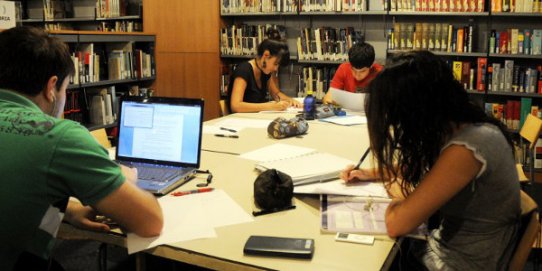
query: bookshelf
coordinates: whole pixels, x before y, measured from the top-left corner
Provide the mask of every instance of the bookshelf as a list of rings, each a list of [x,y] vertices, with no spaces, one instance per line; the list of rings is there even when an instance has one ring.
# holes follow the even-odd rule
[[[142,21],[142,10],[143,0],[18,0],[21,4],[22,24],[41,27],[47,30],[82,30],[112,32],[143,32]]]
[[[303,36],[303,29],[309,29],[309,35],[315,36],[314,31],[318,29],[351,27],[375,47],[377,62],[384,63],[386,58],[395,53],[407,50],[420,49],[427,49],[447,60],[452,67],[459,68],[458,78],[465,86],[470,96],[482,106],[489,103],[508,98],[514,99],[529,98],[536,99],[535,103],[542,103],[542,94],[538,94],[538,88],[534,93],[506,90],[495,91],[487,88],[483,82],[478,82],[478,77],[488,80],[487,70],[495,63],[503,63],[507,60],[514,60],[514,63],[537,71],[540,79],[542,60],[542,53],[533,55],[513,53],[498,54],[490,50],[492,33],[514,28],[521,30],[528,29],[542,29],[542,10],[537,2],[533,0],[533,12],[526,12],[520,9],[515,12],[503,12],[491,7],[491,1],[438,1],[433,2],[392,0],[377,5],[372,1],[367,1],[367,6],[355,11],[345,11],[337,7],[337,1],[324,1],[322,6],[309,1],[280,1],[276,7],[271,7],[273,12],[260,12],[246,6],[240,1],[221,1],[221,15],[223,28],[238,24],[281,24],[285,29],[287,42],[294,60],[291,68],[281,70],[280,78],[281,86],[290,96],[297,96],[299,89],[303,87],[303,70],[307,68],[322,69],[332,69],[344,61],[344,57],[336,59],[327,57],[316,56],[314,51],[304,55],[304,48],[299,49],[297,39]],[[244,61],[254,56],[243,56],[232,54],[222,54],[221,59],[224,66],[234,62]],[[463,47],[458,49],[458,29],[461,33]],[[479,75],[479,66],[485,66],[485,76]],[[435,3],[447,3],[454,6],[447,7],[435,5]],[[324,86],[331,78],[332,72],[324,79]],[[434,36],[441,36],[440,42],[436,42]],[[248,10],[252,12],[244,13],[239,10]],[[292,77],[297,78],[297,82],[293,82]],[[439,29],[440,35],[434,33]]]
[[[68,44],[77,73],[70,79],[70,85],[68,85],[66,106],[64,112],[64,118],[71,119],[79,122],[91,130],[103,128],[110,128],[116,126],[116,113],[118,109],[118,99],[124,95],[143,95],[141,89],[150,87],[156,78],[154,55],[156,35],[146,33],[105,33],[97,31],[50,31],[49,34],[62,40]]]
[[[315,91],[317,86],[326,90],[336,68],[347,59],[346,53],[351,44],[352,40],[358,39],[362,36],[375,47],[377,62],[383,63],[385,59],[385,41],[382,25],[386,24],[386,14],[383,1],[367,1],[367,6],[363,7],[360,1],[351,1],[355,4],[347,7],[339,6],[336,0],[333,5],[322,6],[305,4],[305,1],[294,1],[284,0],[277,1],[272,13],[252,10],[251,7],[243,7],[242,1],[227,1],[231,6],[238,5],[230,8],[224,6],[225,1],[221,1],[221,9],[222,29],[238,25],[263,25],[267,24],[278,25],[282,27],[286,41],[290,49],[290,65],[279,70],[279,84],[282,91],[291,97],[303,96],[310,85]],[[221,59],[222,65],[228,67],[222,70],[221,92],[223,97],[224,82],[228,82],[227,78],[234,65],[238,63],[254,57],[254,53],[249,56],[239,55],[236,59],[235,54],[221,52]],[[329,35],[333,42],[328,42],[317,49],[304,46],[298,46],[302,37],[311,39],[314,44],[315,31],[321,31],[322,35]],[[309,83],[304,75],[310,72],[319,75],[324,82],[315,82]],[[249,15],[239,11],[244,9],[251,10]],[[337,54],[332,54],[331,50],[341,51]],[[224,38],[220,38],[223,47]],[[348,41],[345,36],[349,36]]]
[[[530,111],[542,106],[542,52],[520,53],[517,48],[519,44],[516,38],[512,39],[517,43],[513,51],[497,52],[491,49],[495,47],[494,32],[510,32],[514,29],[526,36],[525,31],[532,30],[539,29],[542,36],[542,5],[539,1],[519,0],[513,3],[532,4],[532,9],[510,8],[506,10],[491,6],[491,1],[463,1],[424,1],[413,1],[389,0],[377,6],[383,10],[371,10],[375,3],[367,0],[367,8],[352,12],[336,11],[335,1],[323,1],[324,6],[314,5],[314,1],[277,1],[281,3],[272,14],[253,11],[249,14],[241,12],[228,13],[223,0],[221,4],[222,28],[237,24],[279,24],[285,26],[286,38],[294,60],[290,67],[281,70],[280,75],[281,88],[289,95],[294,96],[303,95],[303,91],[298,91],[308,85],[303,75],[311,68],[314,75],[322,72],[324,92],[332,77],[333,71],[344,60],[340,59],[319,58],[312,55],[307,58],[300,54],[297,44],[297,39],[302,36],[302,30],[306,28],[313,30],[324,27],[338,28],[351,27],[362,33],[366,41],[372,44],[375,49],[377,62],[384,64],[387,57],[399,52],[416,49],[428,49],[434,53],[443,57],[452,67],[456,66],[460,81],[464,84],[471,99],[506,124],[511,132],[517,135],[523,113],[519,113],[523,105],[524,111]],[[498,64],[502,66],[513,61],[510,87],[496,89],[489,86],[495,80],[488,74],[493,72],[493,64]],[[437,24],[446,26],[445,50],[441,39],[440,50],[433,39],[432,45],[428,41],[416,43],[418,38],[414,33],[416,29],[435,30]],[[231,54],[220,56],[223,66],[236,61],[243,61],[254,56],[237,56]],[[520,80],[528,76],[519,74],[531,68],[531,90],[520,89]],[[458,50],[457,46],[448,51],[448,41],[457,43],[457,29],[463,30],[463,42],[466,46]],[[293,3],[297,10],[285,12],[280,9],[286,3]],[[453,9],[429,5],[432,3],[454,3]],[[229,0],[229,4],[238,4],[237,9],[243,9],[241,1]],[[405,39],[410,36],[410,44],[406,41],[401,45],[401,36]],[[514,109],[514,113],[505,110],[507,104]],[[515,121],[506,120],[506,116],[514,115]],[[405,26],[402,33],[396,26]],[[519,151],[518,161],[524,162]],[[308,2],[310,11],[305,10]],[[448,38],[450,25],[452,31]],[[223,71],[222,78],[228,74]],[[512,38],[508,42],[511,48]],[[424,33],[425,38],[431,34]],[[492,1],[497,4],[502,1]]]

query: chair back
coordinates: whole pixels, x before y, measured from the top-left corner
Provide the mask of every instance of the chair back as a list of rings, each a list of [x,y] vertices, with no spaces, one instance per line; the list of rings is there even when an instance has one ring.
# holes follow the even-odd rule
[[[539,137],[542,130],[542,120],[535,116],[531,114],[527,114],[527,116],[523,125],[520,131],[520,135],[525,139],[530,142],[529,149],[533,149],[536,143],[536,142]]]
[[[228,109],[226,105],[226,101],[224,100],[219,100],[219,103],[221,116],[225,116],[229,114],[229,113]]]
[[[510,261],[508,270],[523,270],[528,257],[534,243],[540,231],[539,213],[538,212],[537,205],[532,198],[523,191],[520,191],[521,205],[521,221],[520,228],[518,232],[519,237],[517,245]]]
[[[94,130],[90,132],[98,142],[101,145],[105,148],[108,149],[112,147],[112,146],[107,136],[107,134],[104,128],[99,129],[95,130]]]

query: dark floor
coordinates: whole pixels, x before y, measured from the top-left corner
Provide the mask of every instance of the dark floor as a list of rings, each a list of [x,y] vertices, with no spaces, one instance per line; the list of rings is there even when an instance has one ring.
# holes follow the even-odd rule
[[[95,241],[88,241],[58,240],[52,256],[59,262],[66,271],[112,271],[135,270],[135,257],[132,255],[128,255],[126,249],[110,245],[104,245]],[[208,271],[209,269],[202,268],[149,255],[145,255],[146,270],[151,271],[155,270],[166,271],[175,271],[179,270],[188,271]]]
[[[105,246],[105,251],[100,243],[93,241],[67,241],[59,240],[53,254],[54,258],[64,267],[66,271],[100,271],[111,270],[115,271],[128,270],[135,270],[135,258],[127,254],[126,249],[113,246]],[[145,255],[146,269],[150,271],[156,270],[165,271],[207,271],[211,269],[208,269],[176,262],[153,256]],[[537,249],[532,251],[528,261],[523,271],[537,271],[542,270],[540,266],[542,263],[542,249]],[[100,258],[100,253],[107,256]],[[535,259],[539,262],[537,267]],[[100,259],[107,259],[101,262]]]

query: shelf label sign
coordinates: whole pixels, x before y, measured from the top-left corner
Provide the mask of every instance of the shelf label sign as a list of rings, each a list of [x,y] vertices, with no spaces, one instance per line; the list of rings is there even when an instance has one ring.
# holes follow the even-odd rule
[[[12,28],[16,26],[16,17],[15,6],[15,2],[11,1],[0,1],[0,29],[7,29]]]

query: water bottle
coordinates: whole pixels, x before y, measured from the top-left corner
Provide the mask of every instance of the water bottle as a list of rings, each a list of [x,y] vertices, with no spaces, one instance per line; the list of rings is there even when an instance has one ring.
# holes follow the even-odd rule
[[[307,95],[304,99],[304,118],[307,120],[313,120],[315,119],[316,107],[316,100],[314,96],[312,95],[312,91],[308,90],[307,91]]]

